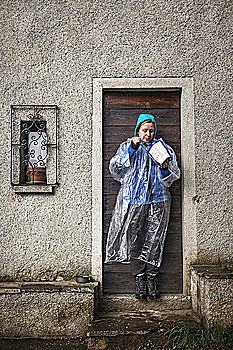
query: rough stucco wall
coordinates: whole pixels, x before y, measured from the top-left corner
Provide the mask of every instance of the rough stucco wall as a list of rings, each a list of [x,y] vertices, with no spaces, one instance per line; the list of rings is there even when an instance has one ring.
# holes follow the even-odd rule
[[[199,256],[206,259],[229,258],[231,249],[230,222],[229,183],[230,173],[228,163],[229,158],[230,108],[230,38],[231,16],[230,1],[221,0],[193,1],[151,1],[107,0],[103,1],[57,0],[42,1],[36,0],[25,1],[2,0],[1,5],[1,53],[2,65],[0,83],[1,97],[1,146],[0,150],[2,187],[1,194],[1,215],[2,219],[0,271],[2,277],[31,279],[40,278],[55,278],[58,274],[68,278],[78,273],[89,273],[91,254],[91,131],[92,109],[92,77],[194,77],[196,142],[197,234],[197,249]],[[10,183],[10,104],[57,104],[60,109],[59,122],[59,185],[54,195],[21,195],[13,193]]]
[[[199,261],[214,260],[228,258],[232,258],[232,251],[233,247],[232,234],[233,230],[232,221],[232,217],[231,172],[232,163],[230,154],[232,146],[232,94],[231,83],[232,79],[231,48],[231,34],[232,8],[225,1],[225,7],[218,8],[217,1],[211,12],[205,9],[200,17],[201,21],[198,26],[199,32],[199,59],[202,63],[200,72],[195,74],[195,95],[196,145],[197,150],[196,165],[196,175],[197,191],[199,196],[199,204],[197,204],[197,220],[198,228],[197,232],[198,244]],[[205,51],[200,49],[206,45]],[[201,154],[205,154],[204,158]]]

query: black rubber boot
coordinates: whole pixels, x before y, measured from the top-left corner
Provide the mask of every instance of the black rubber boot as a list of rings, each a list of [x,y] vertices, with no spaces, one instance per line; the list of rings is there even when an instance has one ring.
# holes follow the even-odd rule
[[[160,294],[158,290],[158,281],[156,275],[153,275],[147,274],[146,279],[147,289],[149,298],[152,299],[156,299],[160,297]]]
[[[144,274],[139,274],[141,275],[137,275],[135,280],[136,282],[136,290],[135,295],[137,299],[141,300],[146,299],[147,294],[146,281],[146,275]]]

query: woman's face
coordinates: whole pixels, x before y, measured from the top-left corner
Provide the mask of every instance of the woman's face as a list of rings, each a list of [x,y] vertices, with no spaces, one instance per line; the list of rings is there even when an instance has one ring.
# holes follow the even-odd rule
[[[147,123],[142,124],[139,129],[138,134],[141,140],[145,142],[149,142],[153,139],[154,135],[154,123],[150,122],[145,122]]]

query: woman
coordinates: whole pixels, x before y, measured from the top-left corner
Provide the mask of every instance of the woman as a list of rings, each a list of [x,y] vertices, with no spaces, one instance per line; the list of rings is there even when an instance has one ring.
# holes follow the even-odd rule
[[[169,161],[165,161],[160,167],[152,160],[147,151],[155,141],[156,130],[156,123],[154,117],[149,114],[141,114],[138,118],[133,138],[129,138],[128,140],[121,144],[115,156],[111,159],[109,168],[113,178],[121,183],[121,187],[118,194],[109,229],[106,250],[106,263],[122,262],[131,264],[132,275],[136,277],[136,298],[141,299],[145,299],[147,295],[152,299],[159,297],[157,278],[158,270],[161,264],[166,233],[169,219],[170,203],[170,199],[169,186],[180,177],[180,171],[177,164],[175,154],[171,147],[167,145],[171,157]]]

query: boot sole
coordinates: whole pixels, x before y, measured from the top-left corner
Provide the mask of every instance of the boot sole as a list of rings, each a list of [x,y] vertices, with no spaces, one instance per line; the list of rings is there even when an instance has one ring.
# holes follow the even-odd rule
[[[144,296],[136,296],[134,297],[138,300],[144,300],[148,297],[146,295]]]
[[[150,296],[149,294],[149,299],[152,299],[150,300],[155,299],[159,299],[160,298],[160,294],[154,296]]]

